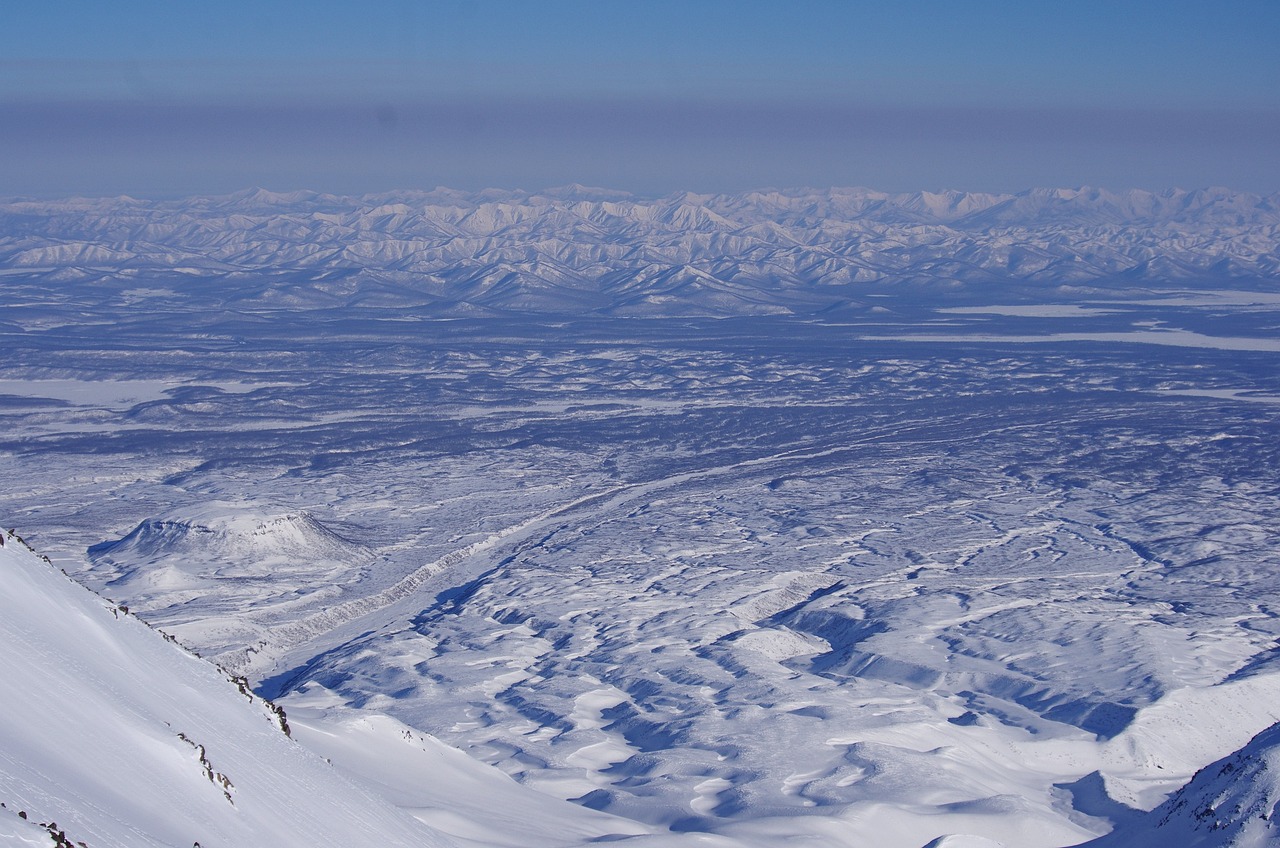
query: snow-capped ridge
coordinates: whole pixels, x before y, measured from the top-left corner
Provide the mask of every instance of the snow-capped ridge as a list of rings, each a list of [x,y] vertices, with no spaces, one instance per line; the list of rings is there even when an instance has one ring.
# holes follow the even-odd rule
[[[1111,834],[1085,844],[1084,848],[1157,848],[1175,845],[1179,848],[1273,848],[1280,845],[1280,819],[1276,816],[1280,802],[1280,723],[1263,730],[1238,751],[1202,768],[1186,786],[1157,808],[1142,816],[1125,823]]]
[[[1009,194],[939,190],[891,193],[864,188],[773,189],[727,194],[675,193],[654,199],[588,186],[571,185],[533,193],[516,190],[406,190],[352,197],[254,189],[230,195],[155,202],[121,198],[2,202],[0,217],[9,224],[0,240],[0,258],[23,273],[8,275],[9,283],[37,286],[115,281],[138,274],[165,279],[180,267],[186,283],[205,278],[210,295],[259,307],[368,306],[373,286],[382,305],[411,305],[436,315],[590,313],[634,317],[755,314],[759,301],[783,314],[818,314],[850,306],[868,285],[914,288],[944,282],[954,295],[1002,284],[1047,293],[1062,285],[1116,286],[1158,277],[1163,283],[1252,285],[1280,282],[1280,200],[1217,188],[1164,191],[1040,188]],[[616,279],[651,279],[687,266],[713,276],[723,285],[752,287],[741,309],[703,300],[702,291],[618,293]],[[465,284],[477,267],[499,262],[528,262],[529,283],[508,291],[477,291]],[[260,280],[289,275],[292,288],[263,287]],[[531,299],[525,291],[539,288],[534,277],[551,285]],[[1010,261],[1010,256],[1034,257],[1034,262]]]

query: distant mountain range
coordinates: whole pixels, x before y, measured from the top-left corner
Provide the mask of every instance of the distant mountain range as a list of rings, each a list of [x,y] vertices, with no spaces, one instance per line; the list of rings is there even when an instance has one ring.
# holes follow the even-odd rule
[[[225,196],[151,202],[129,198],[0,201],[0,262],[10,283],[32,282],[55,289],[86,282],[146,290],[155,298],[176,287],[242,307],[284,308],[333,306],[409,308],[436,315],[559,313],[635,316],[809,314],[865,307],[868,293],[909,290],[954,299],[992,291],[1039,298],[1157,285],[1252,286],[1280,283],[1280,194],[1264,196],[1221,189],[1113,192],[1099,189],[1034,189],[1016,194],[949,192],[888,193],[859,188],[704,195],[681,193],[651,200],[604,189],[570,186],[546,191],[409,191],[352,197],[302,192],[279,194],[257,189]]]

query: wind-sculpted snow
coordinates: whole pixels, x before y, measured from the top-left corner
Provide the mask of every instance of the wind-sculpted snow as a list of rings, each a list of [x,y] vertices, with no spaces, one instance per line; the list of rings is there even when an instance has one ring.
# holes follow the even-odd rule
[[[57,564],[288,706],[319,712],[312,740],[342,767],[390,788],[430,768],[426,733],[560,801],[579,805],[578,836],[558,842],[540,820],[538,845],[636,834],[637,844],[1029,847],[1080,844],[1150,807],[1280,718],[1280,590],[1273,580],[1280,526],[1280,288],[1274,279],[1273,202],[1232,192],[886,196],[860,190],[641,200],[581,188],[541,194],[406,194],[367,199],[256,195],[146,205],[137,201],[48,202],[7,235],[33,249],[55,229],[71,242],[139,255],[162,243],[172,252],[153,266],[8,265],[0,279],[11,305],[0,320],[0,501]],[[922,267],[957,260],[960,243],[1037,242],[1097,264],[1082,286],[1007,263],[927,286]],[[487,266],[563,274],[486,287],[424,268]],[[814,282],[839,268],[864,244],[881,282]],[[400,804],[427,803],[419,790],[387,789]],[[795,257],[826,251],[836,258],[806,265]],[[740,315],[746,308],[809,314]]]
[[[154,202],[126,198],[60,201],[9,201],[0,205],[0,261],[9,271],[8,285],[29,292],[89,284],[106,287],[142,306],[195,294],[236,309],[325,306],[406,307],[441,315],[588,313],[629,316],[806,314],[864,308],[867,290],[902,285],[962,296],[1002,289],[1006,297],[1050,293],[1060,287],[1105,289],[1147,283],[1280,280],[1280,199],[1216,189],[1166,192],[1038,189],[1012,195],[952,192],[895,194],[859,189],[638,198],[616,192],[572,187],[545,192],[408,192],[352,198],[301,192],[281,195],[259,190],[234,195]]]

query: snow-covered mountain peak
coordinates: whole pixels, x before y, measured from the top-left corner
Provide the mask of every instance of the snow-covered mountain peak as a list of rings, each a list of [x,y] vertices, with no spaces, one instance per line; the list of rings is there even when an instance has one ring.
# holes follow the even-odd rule
[[[265,509],[250,504],[216,501],[177,509],[143,520],[123,537],[91,546],[88,558],[105,578],[103,588],[112,597],[128,598],[131,608],[148,618],[171,606],[176,598],[199,598],[222,615],[203,621],[167,621],[166,630],[202,653],[213,656],[254,637],[263,623],[291,610],[330,602],[375,556],[369,548],[343,536],[306,512]],[[326,575],[324,583],[309,592],[298,592],[297,577]],[[254,617],[244,617],[243,610],[254,607]]]
[[[571,201],[577,200],[596,201],[611,200],[615,201],[628,200],[635,197],[630,192],[572,183],[567,185],[544,190],[536,194],[540,196]]]
[[[99,559],[127,550],[130,556],[150,559],[196,556],[236,561],[279,558],[314,560],[357,558],[368,554],[367,548],[349,540],[329,529],[305,511],[273,511],[242,503],[211,501],[174,510],[143,521],[120,540],[96,546],[90,555]]]

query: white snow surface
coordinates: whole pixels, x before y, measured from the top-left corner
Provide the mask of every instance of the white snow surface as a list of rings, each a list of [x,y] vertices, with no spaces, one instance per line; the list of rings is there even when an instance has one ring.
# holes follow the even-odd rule
[[[550,192],[407,192],[359,198],[255,191],[218,199],[19,201],[0,203],[0,510],[75,578],[275,697],[297,717],[297,738],[369,794],[434,828],[470,848],[600,844],[745,848],[1060,848],[1118,830],[1140,840],[1138,817],[1280,718],[1280,588],[1273,577],[1280,536],[1279,199],[1225,191],[1033,190],[1016,195],[812,190],[642,198],[574,186]],[[90,696],[133,754],[179,773],[173,792],[217,790],[184,756],[182,732],[235,784],[236,817],[257,809],[252,746],[214,742],[212,720],[189,728],[144,700],[118,717],[96,687]],[[1177,831],[1188,839],[1233,839],[1231,809],[1253,809],[1270,772],[1241,765],[1245,784],[1212,784],[1215,828]],[[102,622],[77,651],[144,627],[87,595]],[[0,839],[47,838],[3,806]],[[135,695],[81,653],[79,665],[131,706]],[[93,789],[76,809],[87,822],[104,803]],[[250,726],[270,718],[232,689]],[[3,638],[31,655],[31,626]],[[218,790],[203,801],[213,822],[227,801]],[[176,827],[161,805],[132,811]],[[63,688],[86,685],[71,667]]]
[[[10,536],[0,550],[0,710],[0,839],[7,844],[50,845],[49,832],[32,826],[52,823],[72,841],[95,847],[204,846],[446,846],[452,843],[384,800],[350,783],[320,758],[287,737],[261,699],[245,697],[221,670],[166,641],[160,633],[77,585]]]

